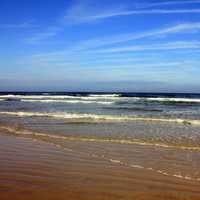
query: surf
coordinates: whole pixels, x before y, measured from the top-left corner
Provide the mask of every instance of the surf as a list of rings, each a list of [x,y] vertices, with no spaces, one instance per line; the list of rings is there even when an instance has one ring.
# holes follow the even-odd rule
[[[47,117],[65,119],[69,119],[88,120],[93,120],[99,122],[104,122],[109,121],[113,122],[138,121],[157,122],[176,123],[187,125],[200,125],[200,120],[187,119],[175,118],[157,118],[133,116],[121,115],[122,116],[116,115],[100,115],[96,114],[78,113],[58,112],[52,112],[54,113],[46,112],[6,112],[2,111],[0,114],[5,115],[9,115],[21,117]]]

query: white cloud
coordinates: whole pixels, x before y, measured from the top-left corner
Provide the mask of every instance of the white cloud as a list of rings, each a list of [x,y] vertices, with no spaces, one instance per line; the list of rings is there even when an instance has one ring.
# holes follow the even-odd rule
[[[29,22],[23,22],[25,23],[20,23],[16,24],[12,23],[13,24],[0,24],[0,28],[3,29],[20,29],[29,28],[38,27],[34,24]]]
[[[199,4],[200,2],[199,0],[192,0],[182,1],[178,0],[180,1],[168,1],[149,3],[142,3],[138,4],[140,3],[136,4],[137,9],[138,8],[146,8],[157,7],[168,6],[177,5],[175,6],[179,5],[192,4],[190,5],[195,4]]]
[[[98,20],[102,20],[108,18],[122,16],[138,15],[142,15],[159,14],[177,14],[194,13],[200,13],[200,9],[154,9],[152,10],[133,10],[115,11],[111,11],[103,12],[99,14],[94,15],[86,16],[75,17],[75,22],[80,22],[80,23],[85,22],[90,22]],[[73,21],[73,18],[72,19]],[[78,20],[79,18],[79,21]]]
[[[123,47],[115,48],[111,48],[100,50],[93,51],[93,53],[109,53],[126,52],[142,51],[149,50],[169,50],[186,49],[199,49],[200,47],[200,42],[198,41],[187,42],[183,41],[178,41],[176,42],[171,42],[162,44],[150,45],[139,45]]]
[[[86,23],[93,22],[110,18],[122,16],[138,15],[142,15],[163,14],[179,14],[184,13],[200,13],[200,8],[192,9],[193,8],[184,9],[182,8],[168,9],[162,8],[164,9],[144,9],[144,8],[167,5],[186,4],[190,2],[177,2],[179,1],[169,2],[154,3],[148,4],[139,4],[138,3],[137,8],[129,8],[134,6],[126,5],[118,5],[117,7],[112,5],[109,5],[109,7],[103,7],[98,5],[91,1],[90,3],[86,3],[80,2],[76,4],[72,5],[72,7],[68,9],[66,15],[64,16],[64,20],[65,20],[67,24],[71,24]],[[196,0],[198,1],[199,4],[200,2],[200,1]]]
[[[173,26],[162,28],[155,30],[139,33],[122,34],[108,37],[92,39],[79,42],[72,46],[59,51],[46,52],[34,55],[33,54],[34,59],[45,60],[63,60],[67,59],[72,58],[79,60],[81,56],[89,58],[88,57],[93,51],[98,53],[107,52],[118,52],[122,51],[125,52],[138,51],[152,49],[171,49],[176,47],[178,49],[182,48],[186,49],[186,48],[190,49],[199,48],[199,42],[194,41],[190,42],[174,42],[168,43],[159,47],[158,45],[144,46],[140,46],[117,48],[109,48],[105,49],[106,46],[120,43],[124,43],[128,41],[139,40],[139,39],[156,37],[165,35],[166,36],[172,34],[195,33],[200,32],[200,23],[184,23],[182,24],[178,24]],[[37,37],[33,37],[31,41],[29,38],[29,42],[37,42],[43,39],[53,36],[58,32],[54,31],[56,32],[51,32],[46,34],[40,33]],[[98,49],[100,50],[94,50],[100,47],[104,47],[104,50]]]
[[[96,20],[110,17],[115,13],[119,13],[123,11],[126,7],[123,5],[117,5],[117,7],[115,6],[109,5],[109,7],[103,8],[95,2],[89,1],[87,3],[84,1],[80,1],[77,3],[72,5],[67,11],[65,16],[64,17],[64,21],[68,24],[76,24],[88,22],[96,21]]]
[[[123,16],[136,15],[140,15],[159,14],[173,14],[190,13],[200,13],[200,9],[181,9],[177,10],[159,9],[155,9],[153,10],[128,10],[116,12],[107,12],[91,16],[86,16],[82,18],[82,21],[89,22],[89,21],[93,21],[97,20],[104,19],[112,17]]]
[[[38,33],[29,38],[28,37],[25,41],[28,43],[32,44],[36,44],[42,40],[48,39],[49,38],[55,36],[62,30],[61,27],[51,27],[46,30],[46,31]]]
[[[199,32],[200,30],[200,23],[181,23],[183,24],[178,24],[173,26],[162,28],[155,30],[145,32],[137,33],[122,34],[113,36],[97,38],[84,41],[83,41],[76,45],[77,47],[77,49],[82,50],[86,49],[99,47],[109,45],[126,42],[136,40],[145,38],[154,37],[179,33],[190,33]]]
[[[66,23],[57,22],[55,26],[47,28],[44,32],[37,33],[31,37],[26,39],[26,42],[29,43],[34,44],[51,37],[55,36],[69,24],[76,24],[92,22],[109,18],[120,16],[140,15],[157,14],[167,14],[196,13],[200,13],[200,9],[132,9],[128,9],[128,5],[119,5],[115,6],[111,5],[103,7],[95,4],[97,2],[89,1],[91,3],[86,3],[80,0],[79,3],[75,3],[68,9],[66,14],[63,18]],[[155,31],[156,32],[150,32],[135,34],[136,35],[131,34],[121,35],[111,38],[100,38],[100,42],[97,37],[97,39],[86,41],[81,44],[83,46],[91,45],[89,43],[95,42],[96,44],[101,43],[103,46],[105,42],[105,45],[115,43],[122,42],[130,40],[138,39],[155,35],[161,35],[167,33],[180,32],[185,30],[198,29],[200,24],[200,23],[194,23],[192,24],[185,24],[177,25],[173,27]],[[145,6],[149,7],[158,5],[179,4],[190,3],[188,2],[181,2],[176,1],[172,2],[166,2],[146,4]],[[25,23],[16,25],[14,24],[0,25],[0,27],[15,28],[19,27],[20,28],[29,26],[29,24]],[[195,0],[198,1],[200,4],[200,0]],[[162,32],[158,31],[164,31]]]

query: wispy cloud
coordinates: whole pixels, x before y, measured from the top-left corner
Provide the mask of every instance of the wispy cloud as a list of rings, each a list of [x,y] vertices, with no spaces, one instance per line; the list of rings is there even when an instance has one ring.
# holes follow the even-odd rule
[[[123,16],[140,15],[163,14],[200,13],[200,9],[144,9],[130,8],[134,6],[122,4],[105,6],[99,5],[92,1],[78,1],[78,3],[75,3],[68,9],[66,13],[62,18],[64,21],[64,23],[58,20],[56,20],[55,26],[50,26],[45,31],[41,31],[26,39],[26,42],[32,44],[36,44],[51,37],[53,37],[66,28],[67,25],[72,25],[83,23],[94,22],[110,18]],[[172,32],[180,32],[187,29],[190,30],[198,28],[200,23],[196,23],[194,24],[188,24],[178,25],[171,28],[174,30],[169,30],[168,28],[161,30],[164,33],[159,33],[159,29],[157,32],[150,32],[141,34],[137,34],[133,36],[132,34],[128,34],[114,37],[110,40],[110,38],[101,38],[101,42],[97,39],[85,42],[81,45],[90,45],[86,43],[94,42],[103,44],[101,45],[112,43],[122,42],[134,39],[139,39],[145,37],[152,36],[157,34],[159,35]],[[174,1],[172,2],[167,2],[143,4],[138,4],[138,6],[149,7],[172,4],[172,5],[177,4],[189,4],[189,1]],[[15,25],[9,24],[11,25],[5,25],[1,27],[15,28],[20,27],[25,27],[29,24],[21,24]],[[200,4],[200,0],[196,0],[195,2]],[[191,5],[193,1],[195,0],[191,0]]]
[[[187,42],[183,41],[178,41],[176,42],[171,42],[162,44],[150,45],[139,45],[123,47],[115,48],[111,48],[100,50],[93,51],[93,53],[108,53],[125,52],[144,51],[149,50],[169,50],[186,49],[199,49],[200,47],[200,42],[198,41]]]
[[[0,28],[3,29],[22,29],[29,28],[38,27],[36,25],[30,22],[23,22],[25,23],[20,23],[16,24],[18,23],[14,24],[16,23],[8,24],[0,24]]]
[[[128,41],[132,41],[141,39],[146,38],[150,38],[162,36],[167,36],[173,34],[196,33],[200,33],[200,23],[183,23],[172,26],[162,28],[145,32],[137,33],[122,34],[113,36],[103,37],[78,42],[72,46],[62,50],[47,52],[42,53],[33,55],[34,59],[39,60],[64,60],[67,58],[71,58],[75,57],[76,61],[81,56],[89,58],[88,57],[92,51],[97,52],[111,52],[111,51],[115,52],[119,52],[121,51],[125,52],[131,51],[131,47],[121,48],[109,48],[105,46],[114,45],[120,43],[124,43]],[[154,49],[163,48],[167,48],[173,49],[175,44],[177,48],[185,48],[186,46],[191,49],[198,47],[199,42],[191,42],[172,42],[160,47],[155,45],[150,47]],[[38,42],[45,37],[47,38],[53,36],[57,34],[57,30],[54,32],[50,32],[46,34],[41,33],[37,37],[33,37],[29,42]],[[150,48],[149,46],[134,46],[135,51],[138,50],[146,50]],[[102,48],[103,46],[104,50],[99,49],[97,48]],[[132,50],[133,52],[133,47]]]
[[[200,13],[200,9],[172,9],[174,10],[168,9],[155,9],[151,10],[134,10],[116,11],[109,11],[94,15],[77,17],[72,18],[72,22],[74,20],[75,24],[77,22],[83,23],[81,22],[90,22],[98,20],[102,20],[108,18],[122,16],[138,15],[142,15],[159,14],[176,14],[193,13]]]
[[[131,41],[145,38],[149,38],[161,36],[166,36],[171,34],[175,34],[180,33],[178,34],[189,33],[195,33],[200,32],[200,23],[181,23],[183,24],[178,24],[171,26],[145,32],[137,33],[132,33],[116,35],[115,36],[103,37],[92,39],[80,42],[81,43],[77,44],[77,49],[84,50],[84,49],[95,48],[103,46],[116,44]]]
[[[82,23],[95,21],[99,19],[102,19],[111,17],[114,13],[118,13],[122,12],[126,9],[127,5],[122,5],[112,6],[114,5],[105,6],[99,5],[95,2],[91,1],[76,1],[76,3],[72,4],[72,6],[67,9],[66,14],[64,17],[64,21],[68,24],[77,24]]]
[[[42,41],[43,40],[44,40],[57,35],[61,30],[62,32],[62,28],[60,27],[51,27],[46,30],[46,31],[38,33],[29,38],[26,38],[25,42],[26,41],[28,43],[32,44],[36,44]]]
[[[170,2],[153,3],[149,4],[136,4],[136,7],[125,5],[121,5],[117,7],[112,6],[104,8],[100,6],[94,5],[88,3],[88,4],[81,2],[78,3],[73,5],[72,7],[68,9],[66,15],[64,16],[64,20],[69,24],[87,23],[110,18],[124,16],[137,15],[168,14],[179,14],[196,13],[200,13],[200,8],[195,8],[197,9],[191,8],[184,9],[182,8],[178,9],[177,7],[174,9],[164,9],[166,8],[158,9],[146,9],[146,8],[159,6],[170,5],[188,4],[190,2],[182,1],[174,1]],[[190,4],[194,3],[200,3],[200,1],[198,0],[196,1],[191,1]]]
[[[121,12],[114,14],[113,13],[114,17],[116,14],[116,16],[121,15],[121,16],[126,15],[144,14],[174,14],[189,13],[200,13],[200,9],[154,9],[150,10],[136,10],[126,11],[119,13]]]
[[[175,6],[179,5],[194,4],[199,4],[200,2],[199,0],[190,0],[184,1],[178,0],[180,1],[167,1],[159,2],[145,3],[141,3],[135,4],[135,7],[138,8],[146,8],[157,7],[170,6],[177,5]]]

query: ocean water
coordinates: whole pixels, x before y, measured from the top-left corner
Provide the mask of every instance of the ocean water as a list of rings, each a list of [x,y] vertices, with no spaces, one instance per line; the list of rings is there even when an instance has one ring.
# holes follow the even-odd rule
[[[137,93],[107,93],[109,94],[101,93],[33,93],[0,93],[0,110],[1,122],[11,122],[25,127],[38,132],[44,132],[49,134],[74,137],[81,139],[92,139],[128,143],[153,144],[163,146],[167,146],[196,149],[200,148],[200,94],[183,94]]]

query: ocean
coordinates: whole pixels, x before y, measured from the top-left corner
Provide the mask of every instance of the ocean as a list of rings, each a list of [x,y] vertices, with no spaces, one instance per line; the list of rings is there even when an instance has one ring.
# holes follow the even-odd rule
[[[40,131],[40,125],[42,130],[51,126],[56,127],[56,132],[75,132],[83,137],[89,134],[95,137],[117,139],[135,139],[148,142],[151,141],[174,145],[179,144],[193,147],[197,147],[200,143],[199,137],[200,133],[200,94],[150,93],[74,93],[55,92],[47,93],[20,92],[18,93],[0,93],[0,115],[2,120],[9,121],[13,118],[22,125],[34,128]]]

